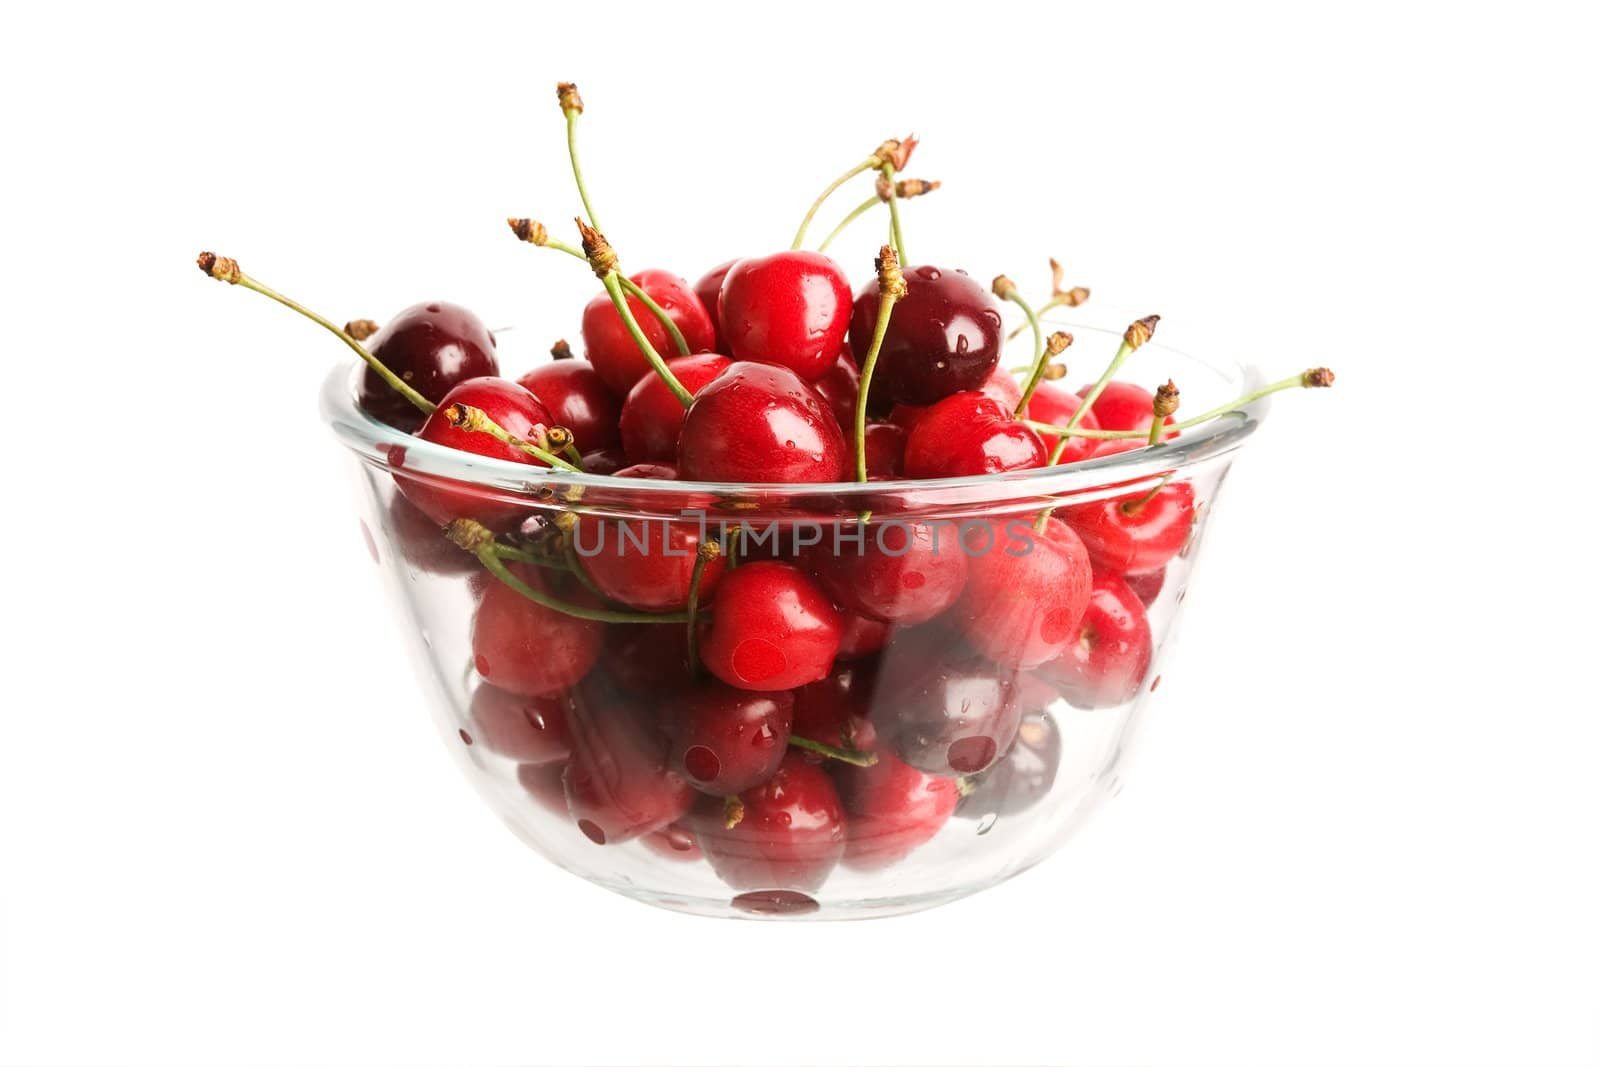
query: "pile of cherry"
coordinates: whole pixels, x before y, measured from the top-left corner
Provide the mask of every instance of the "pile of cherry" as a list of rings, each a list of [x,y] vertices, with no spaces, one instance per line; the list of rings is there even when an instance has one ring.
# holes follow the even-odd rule
[[[1141,689],[1153,654],[1147,608],[1194,528],[1197,504],[1191,484],[1174,479],[1115,498],[955,524],[899,520],[885,534],[800,549],[702,544],[698,524],[592,515],[573,499],[553,522],[549,499],[521,504],[456,483],[407,476],[398,448],[390,529],[413,565],[439,574],[484,573],[470,638],[479,684],[463,738],[518,762],[521,783],[602,846],[638,839],[667,856],[707,861],[735,889],[813,892],[837,865],[876,870],[898,862],[931,839],[952,816],[1017,813],[1050,790],[1061,741],[1045,709],[1060,697],[1083,709],[1124,704]],[[585,195],[581,253],[557,242],[536,222],[512,220],[519,237],[585,258],[606,288],[582,310],[582,359],[560,342],[552,360],[513,380],[500,376],[494,335],[467,309],[441,302],[413,305],[384,326],[320,322],[368,360],[356,399],[370,416],[436,445],[520,464],[649,481],[798,484],[983,475],[1079,461],[1177,435],[1175,388],[1151,392],[1109,376],[1073,393],[1043,373],[1071,339],[1044,340],[1032,310],[1002,277],[993,288],[1027,312],[1029,359],[1022,378],[1000,364],[1004,338],[999,299],[959,269],[898,265],[899,213],[873,279],[854,294],[842,267],[823,253],[797,248],[730,260],[691,283],[664,269],[622,275]],[[869,161],[890,209],[910,143],[888,142]],[[243,274],[235,262],[205,253],[202,270],[302,309]],[[1112,369],[1150,336],[1155,317],[1131,325]],[[569,125],[583,108],[566,86],[561,101]],[[1305,385],[1331,382],[1327,372],[1307,372]]]

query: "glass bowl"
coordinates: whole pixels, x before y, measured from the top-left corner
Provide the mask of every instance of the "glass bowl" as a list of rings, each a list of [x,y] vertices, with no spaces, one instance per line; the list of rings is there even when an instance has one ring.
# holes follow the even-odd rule
[[[1021,873],[1055,851],[1119,785],[1142,713],[1161,683],[1161,662],[1230,459],[1266,414],[1261,401],[1157,446],[1072,465],[973,478],[783,486],[650,481],[573,474],[468,455],[420,441],[369,418],[354,402],[355,365],[340,366],[326,378],[321,409],[354,461],[363,534],[405,618],[413,660],[442,739],[481,795],[519,837],[559,867],[638,901],[705,916],[844,919],[901,914],[956,899]],[[600,623],[547,612],[496,578],[412,504],[400,488],[448,488],[528,558],[511,571],[561,600],[597,606],[600,600],[563,566],[588,573],[600,552],[670,552],[729,531],[738,566],[708,563],[700,626],[717,628],[718,590],[743,570],[740,589],[761,589],[760,574],[798,580],[839,608],[832,668],[816,682],[786,676],[784,666],[806,650],[723,633],[717,647],[761,695],[744,694],[688,667],[685,622]],[[1197,359],[1152,341],[1131,362],[1140,382],[1179,381],[1188,410],[1207,410],[1262,384],[1252,367]],[[1044,508],[1071,527],[1096,563],[1088,613],[1067,632],[1059,608],[1079,592],[1029,584],[1060,554],[1031,529]],[[728,801],[717,775],[739,771],[706,757],[687,721],[705,712],[734,756],[771,777]],[[1077,349],[1114,349],[1121,332],[1073,315]],[[919,592],[929,581],[942,592],[903,614],[883,581]],[[1158,513],[1128,537],[1113,513],[1137,501],[1134,514]],[[847,558],[865,552],[904,560],[864,571]],[[743,703],[734,718],[704,711],[716,701]],[[940,530],[943,548],[923,543]]]

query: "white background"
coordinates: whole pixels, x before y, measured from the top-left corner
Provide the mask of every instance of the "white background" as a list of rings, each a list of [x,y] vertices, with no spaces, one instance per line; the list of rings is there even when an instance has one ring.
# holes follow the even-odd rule
[[[1593,33],[1574,6],[1241,6],[809,4],[796,5],[369,6],[12,7],[0,38],[5,156],[3,386],[5,667],[0,730],[0,1060],[19,1062],[1593,1063],[1600,1059],[1593,516],[1596,242]],[[195,272],[194,253],[210,247],[341,321],[436,297],[468,303],[490,322],[572,335],[592,282],[577,264],[512,243],[502,217],[574,213],[552,83],[583,85],[587,166],[602,215],[628,262],[696,274],[724,257],[782,246],[816,188],[884,137],[918,131],[926,140],[911,171],[947,185],[905,213],[913,257],[1044,287],[1049,254],[1102,300],[1162,313],[1165,340],[1290,371],[1326,362],[1341,376],[1334,392],[1286,397],[1235,470],[1130,787],[1058,856],[1021,880],[934,912],[875,924],[724,924],[652,911],[561,874],[518,844],[474,797],[433,736],[351,514],[344,467],[315,413],[314,392],[338,348],[303,321]],[[859,280],[880,237],[862,230],[837,249]]]

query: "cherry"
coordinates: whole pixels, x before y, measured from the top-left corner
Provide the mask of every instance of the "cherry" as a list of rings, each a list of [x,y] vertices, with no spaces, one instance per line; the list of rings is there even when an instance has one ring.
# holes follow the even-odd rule
[[[582,334],[587,356],[611,392],[623,398],[641,377],[653,372],[607,293],[600,293],[591,300],[583,311]],[[651,269],[632,275],[631,280],[663,309],[682,334],[691,352],[710,350],[715,342],[715,332],[709,311],[686,281],[666,271]],[[629,307],[642,332],[657,352],[663,355],[674,350],[670,336],[655,315],[633,296],[626,296]]]
[[[1167,568],[1163,567],[1149,571],[1127,573],[1122,576],[1130,588],[1146,608],[1150,607],[1158,597],[1165,584]]]
[[[715,796],[728,796],[751,788],[771,778],[784,756],[791,730],[794,700],[789,692],[761,693],[742,691],[715,682],[695,687],[672,702],[665,714],[670,766],[700,791]]]
[[[620,446],[613,445],[607,447],[582,453],[582,467],[587,474],[609,475],[631,464]]]
[[[530,697],[511,693],[487,684],[477,686],[470,705],[474,739],[481,742],[491,751],[524,764],[543,764],[567,759],[571,752],[562,700],[554,696]]]
[[[694,285],[694,291],[710,314],[716,336],[715,351],[725,356],[729,353],[721,323],[719,304],[720,293],[727,273],[739,260],[731,259],[708,271]]]
[[[691,830],[679,824],[675,823],[665,828],[643,836],[640,841],[655,854],[668,859],[686,862],[693,862],[703,858],[703,853]]]
[[[907,440],[904,467],[907,477],[919,479],[981,475],[1044,466],[1049,454],[1037,433],[1011,418],[1012,414],[986,395],[976,392],[958,392],[929,407],[917,421]]]
[[[1081,397],[1048,382],[1041,382],[1037,388],[1024,414],[1028,418],[1060,427],[1066,427],[1073,414],[1082,404]],[[1097,445],[1107,442],[1085,437],[1070,437],[1057,462],[1063,464],[1081,461],[1096,453]],[[1093,430],[1102,429],[1092,409],[1083,415],[1078,424],[1079,428]],[[1135,441],[1135,447],[1143,446],[1144,442]]]
[[[1005,411],[1014,412],[1022,397],[1022,388],[1015,376],[1004,368],[997,366],[977,391],[991,398]],[[906,429],[909,434],[927,408],[908,404],[895,404],[890,415],[890,421]]]
[[[840,427],[822,398],[788,368],[752,363],[737,363],[701,389],[683,423],[679,438],[678,462],[681,476],[686,480],[745,483],[807,483],[840,481],[845,475],[848,453]]]
[[[922,266],[903,269],[908,291],[894,308],[879,354],[874,383],[874,394],[880,387],[891,401],[915,405],[930,405],[957,392],[979,389],[998,364],[1002,342],[1002,321],[998,306],[988,291],[961,271]],[[858,353],[866,353],[874,334],[880,296],[876,282],[868,282],[856,297],[850,325],[851,346]]]
[[[598,658],[603,637],[603,625],[550,609],[530,600],[508,586],[497,581],[487,588],[475,614],[471,638],[474,664],[479,675],[493,686],[521,696],[542,696],[555,693],[583,679]],[[543,588],[545,583],[535,566],[508,563],[508,568],[531,587]]]
[[[827,677],[794,690],[793,730],[796,735],[837,747],[862,751],[877,750],[877,734],[870,717],[877,676],[876,665],[860,663],[838,665]]]
[[[1102,572],[1095,574],[1088,606],[1079,625],[1077,637],[1058,658],[1041,669],[1070,703],[1082,708],[1104,708],[1124,703],[1138,694],[1152,659],[1152,636],[1145,609],[1127,583],[1117,574]]]
[[[568,805],[581,833],[597,844],[614,844],[660,830],[686,814],[693,804],[694,791],[667,767],[665,747],[654,729],[643,721],[640,711],[596,686],[575,691],[568,707],[568,722],[573,752],[563,779]]]
[[[1186,482],[1171,482],[1153,493],[1142,492],[1105,500],[1067,506],[1060,511],[1061,516],[1079,536],[1097,568],[1117,573],[1153,570],[1163,566],[1182,549],[1193,525],[1196,507],[1193,486]]]
[[[577,561],[596,588],[606,597],[642,611],[674,611],[686,606],[700,538],[698,523],[691,520],[675,522],[660,518],[608,519],[580,519],[572,534]],[[675,469],[661,464],[641,464],[619,470],[614,477],[650,480],[673,480]],[[700,592],[701,603],[707,601],[722,573],[725,562],[719,558],[709,561],[703,570]]]
[[[1106,386],[1091,408],[1090,414],[1098,423],[1098,427],[1105,430],[1148,430],[1154,419],[1153,405],[1154,395],[1141,387],[1124,381],[1112,380]],[[1085,386],[1076,394],[1081,398],[1086,397],[1093,386]],[[1164,418],[1164,424],[1171,425],[1176,420],[1170,414]],[[1087,418],[1079,426],[1087,426]],[[1041,419],[1038,414],[1032,418]]]
[[[1026,716],[1021,722],[1015,742],[1002,760],[978,777],[972,791],[961,803],[956,813],[958,817],[982,819],[994,815],[1014,814],[1034,806],[1048,793],[1055,780],[1061,759],[1062,741],[1059,727],[1048,713],[1039,712]]]
[[[853,427],[860,382],[860,371],[849,349],[845,347],[823,375],[811,383],[812,387],[828,404],[840,426],[847,433]]]
[[[388,528],[390,537],[408,563],[419,571],[442,576],[454,576],[481,572],[481,566],[474,557],[458,548],[443,536],[441,525],[424,514],[401,493],[395,492],[388,508]]]
[[[697,840],[718,876],[732,888],[813,891],[821,886],[843,855],[846,840],[845,817],[835,786],[825,770],[793,751],[786,753],[774,775],[764,783],[738,795],[737,805],[726,806],[708,798],[697,810],[694,823]]]
[[[448,448],[501,460],[543,467],[544,463],[528,453],[489,434],[452,426],[447,415],[452,405],[458,404],[478,408],[510,435],[536,442],[553,423],[548,411],[531,392],[517,384],[500,378],[482,377],[463,382],[449,391],[416,434],[419,438]],[[397,473],[397,485],[410,501],[440,527],[457,518],[472,517],[493,528],[516,522],[526,510],[526,505],[507,500],[497,500],[469,487],[455,488]],[[393,466],[404,467],[403,449],[391,454]]]
[[[859,531],[864,535],[860,545],[841,539],[838,545],[815,553],[811,561],[817,578],[834,599],[848,611],[883,621],[913,624],[929,620],[959,600],[967,578],[968,563],[953,524],[941,527],[897,520],[875,523]]]
[[[864,437],[867,471],[869,480],[887,480],[900,478],[903,474],[905,450],[908,434],[903,428],[892,423],[873,423],[866,427]]]
[[[570,818],[563,781],[567,765],[564,761],[535,764],[522,764],[517,767],[516,775],[519,784],[540,806],[564,819]]]
[[[367,348],[380,361],[425,398],[437,404],[456,386],[469,379],[499,375],[495,338],[476,315],[459,305],[436,301],[411,306],[394,317],[371,338]],[[423,423],[424,415],[368,366],[363,372],[358,389],[358,406],[383,422],[411,433]]]
[[[954,613],[968,642],[995,662],[1010,668],[1032,668],[1057,657],[1075,637],[1090,597],[1092,575],[1089,554],[1076,535],[1057,522],[1046,535],[1036,534],[1024,521],[1012,520],[1005,523],[969,524],[962,529],[969,558],[968,579],[964,595]]]
[[[618,421],[621,407],[592,364],[584,360],[565,358],[540,365],[519,378],[517,382],[536,396],[547,408],[556,424],[571,431],[577,448],[584,451],[610,447],[619,442]]]
[[[922,771],[941,776],[970,775],[987,769],[1007,751],[1015,736],[1020,718],[1014,676],[969,650],[945,628],[937,623],[900,631],[885,652],[879,678],[879,692],[889,695],[874,706],[873,722],[879,736],[905,762]]]
[[[850,324],[851,296],[848,279],[839,264],[819,252],[788,250],[765,256],[738,260],[727,270],[721,289],[718,314],[731,357],[787,367],[808,383],[824,376],[836,359]]]
[[[737,688],[767,692],[789,689],[827,676],[840,645],[842,621],[831,601],[814,580],[792,564],[760,561],[745,563],[725,573],[718,591],[716,609],[700,643],[700,659],[715,677]]]
[[[608,627],[598,670],[617,688],[633,696],[658,698],[686,690],[694,681],[689,668],[689,653],[686,627],[659,624],[633,624]]]
[[[833,770],[841,801],[848,815],[845,866],[857,869],[877,870],[900,861],[916,848],[930,841],[950,818],[960,798],[956,779],[925,774],[886,751],[879,751],[877,764],[867,767],[843,765]]]
[[[843,660],[857,659],[875,654],[883,649],[889,640],[892,628],[891,624],[842,610],[842,625],[840,645],[837,658]]]
[[[659,375],[650,374],[638,379],[621,407],[620,432],[623,449],[631,462],[674,461],[677,455],[679,436],[687,411]],[[686,390],[694,395],[733,365],[732,361],[713,352],[667,359],[668,367]]]

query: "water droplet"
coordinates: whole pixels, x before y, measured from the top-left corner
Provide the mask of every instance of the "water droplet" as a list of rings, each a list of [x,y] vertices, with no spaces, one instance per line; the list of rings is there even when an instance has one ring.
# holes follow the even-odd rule
[[[980,821],[977,826],[976,831],[979,836],[985,835],[996,823],[998,817],[996,813],[987,813]]]
[[[465,745],[470,746],[473,744],[473,739],[469,733],[464,729],[458,729],[458,734],[461,740]]]

